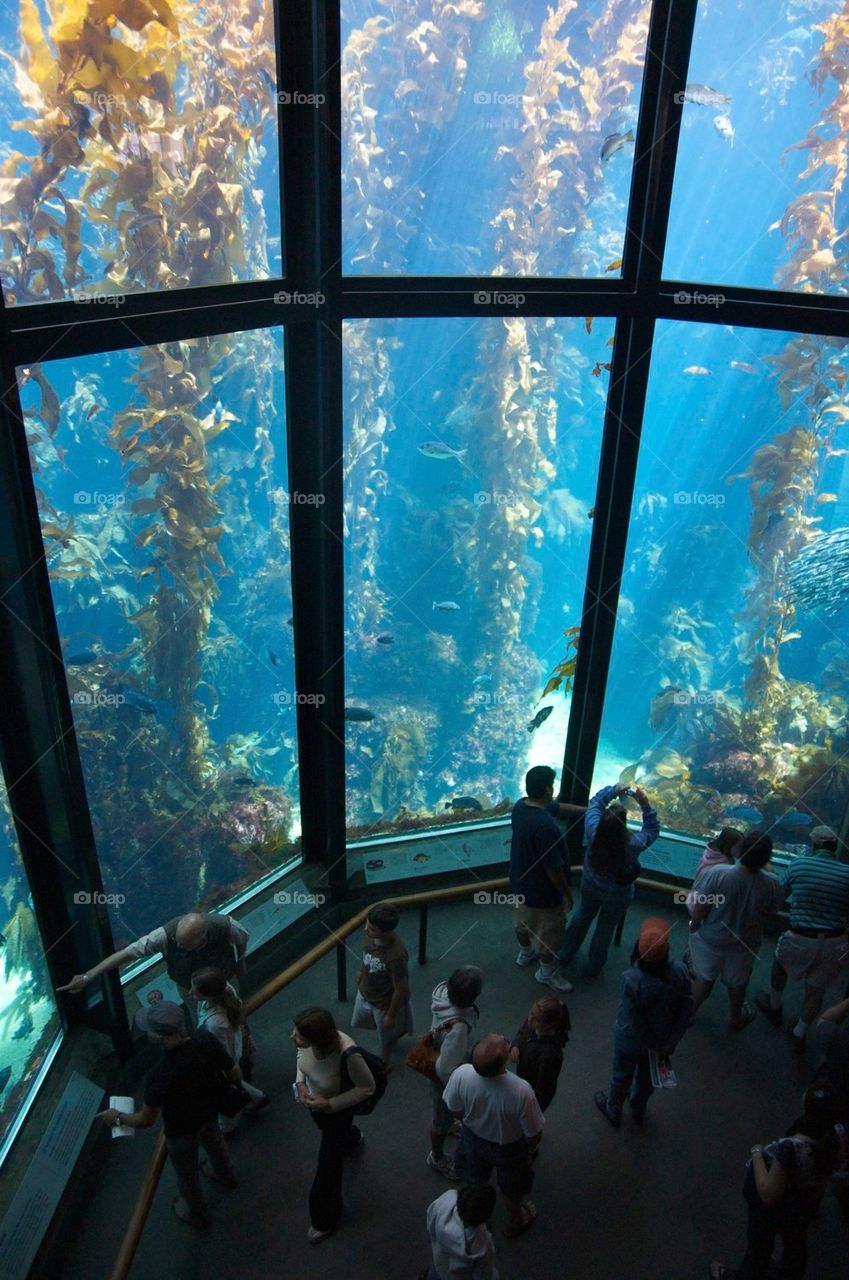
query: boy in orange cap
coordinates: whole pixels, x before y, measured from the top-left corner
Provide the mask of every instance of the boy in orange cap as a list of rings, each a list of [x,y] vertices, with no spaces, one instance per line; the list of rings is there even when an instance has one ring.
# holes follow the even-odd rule
[[[623,1102],[631,1089],[630,1103],[633,1119],[642,1124],[648,1099],[653,1091],[648,1053],[653,1050],[666,1059],[670,1057],[688,1026],[693,1007],[689,975],[683,964],[669,959],[669,925],[660,918],[650,917],[643,923],[638,940],[631,957],[631,967],[623,974],[620,1005],[614,1027],[614,1051],[612,1072],[608,1092],[597,1091],[594,1095],[595,1104],[615,1127],[620,1127]]]

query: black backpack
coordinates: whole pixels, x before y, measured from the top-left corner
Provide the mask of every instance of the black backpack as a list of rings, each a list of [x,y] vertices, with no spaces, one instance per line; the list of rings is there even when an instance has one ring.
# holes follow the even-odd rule
[[[373,1053],[357,1045],[353,1045],[343,1050],[341,1056],[340,1079],[340,1091],[344,1092],[354,1087],[349,1074],[347,1064],[348,1057],[353,1054],[360,1054],[371,1072],[375,1083],[375,1091],[367,1098],[349,1108],[355,1115],[367,1115],[373,1111],[383,1096],[387,1088],[388,1078],[382,1059]]]

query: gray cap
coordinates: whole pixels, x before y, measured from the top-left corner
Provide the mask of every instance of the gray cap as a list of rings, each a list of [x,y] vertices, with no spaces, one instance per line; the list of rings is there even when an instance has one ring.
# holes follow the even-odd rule
[[[837,834],[831,828],[826,825],[819,825],[811,830],[810,836],[813,847],[817,847],[821,845],[830,844],[836,845],[839,843]]]
[[[160,1036],[167,1036],[186,1032],[185,1014],[182,1007],[173,1002],[161,1001],[152,1006],[139,1010],[135,1017],[135,1024],[140,1030]]]

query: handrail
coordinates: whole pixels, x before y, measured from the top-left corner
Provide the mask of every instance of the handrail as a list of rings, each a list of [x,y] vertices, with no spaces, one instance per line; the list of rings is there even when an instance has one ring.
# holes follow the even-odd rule
[[[167,1152],[164,1137],[160,1132],[156,1148],[144,1178],[140,1194],[109,1280],[127,1280],[166,1160]],[[342,925],[332,930],[326,939],[312,948],[244,1002],[244,1013],[250,1015],[321,959],[362,924],[372,903],[359,910]],[[473,892],[495,891],[509,885],[509,878],[503,877],[443,889],[385,898],[386,902],[401,907],[414,907],[419,905],[452,901]],[[671,893],[680,891],[681,886],[641,877],[635,883],[646,889]]]

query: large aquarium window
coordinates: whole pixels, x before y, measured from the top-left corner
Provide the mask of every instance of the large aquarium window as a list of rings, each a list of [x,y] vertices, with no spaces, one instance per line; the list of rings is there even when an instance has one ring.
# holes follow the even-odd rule
[[[824,822],[839,830],[849,799],[849,413],[849,339],[782,335],[758,330],[661,322],[657,328],[623,587],[628,606],[619,612],[602,732],[605,761],[596,768],[595,784],[636,779],[656,801],[664,827],[702,836],[722,825],[769,828],[777,845],[792,852],[806,850],[811,827]]]
[[[19,382],[67,679],[102,872],[118,946],[197,903],[215,908],[294,855],[299,834],[288,506],[281,330],[259,330],[20,369]]]
[[[343,199],[343,269],[350,274],[428,275],[593,276],[620,270],[650,7],[644,0],[564,0],[555,7],[541,0],[506,0],[489,6],[474,0],[445,5],[413,0],[387,6],[378,0],[342,0]]]
[[[148,4],[125,0],[20,0],[0,12],[0,120],[0,227],[2,288],[7,304],[67,299],[106,310],[128,293],[269,277],[282,273],[277,128],[278,101],[272,0],[161,0]]]
[[[705,280],[722,284],[845,294],[847,267],[844,219],[841,215],[849,150],[846,75],[849,39],[843,3],[833,0],[715,0],[699,4],[683,115],[664,272],[668,278]]]
[[[612,320],[515,319],[363,321],[345,325],[345,455],[347,815],[350,835],[395,831],[503,813],[521,792],[524,772],[535,763],[562,764],[588,555],[613,329]]]
[[[0,1151],[11,1126],[34,1086],[45,1057],[61,1028],[44,957],[44,950],[33,912],[26,874],[21,859],[4,780],[0,773],[0,917],[2,921],[2,947],[0,951]]]

